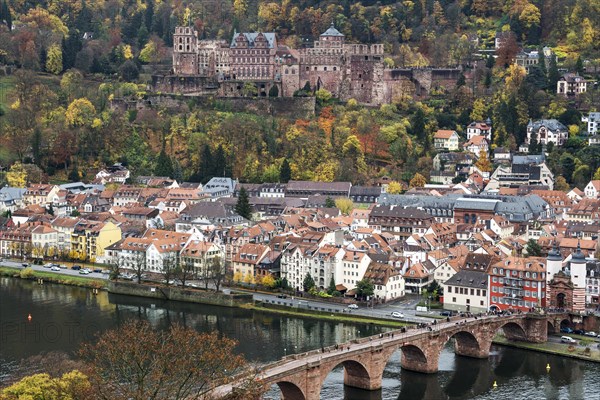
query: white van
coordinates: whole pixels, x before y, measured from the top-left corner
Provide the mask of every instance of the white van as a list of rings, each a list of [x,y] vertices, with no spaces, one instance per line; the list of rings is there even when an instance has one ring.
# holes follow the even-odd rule
[[[561,338],[561,342],[566,343],[573,344],[577,343],[577,341],[571,337],[567,336],[562,336]]]

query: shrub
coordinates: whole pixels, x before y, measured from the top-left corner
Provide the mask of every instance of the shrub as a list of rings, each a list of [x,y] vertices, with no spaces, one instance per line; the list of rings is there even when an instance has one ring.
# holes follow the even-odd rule
[[[24,279],[30,279],[34,278],[35,275],[33,269],[29,267],[28,267],[19,272],[20,277]]]

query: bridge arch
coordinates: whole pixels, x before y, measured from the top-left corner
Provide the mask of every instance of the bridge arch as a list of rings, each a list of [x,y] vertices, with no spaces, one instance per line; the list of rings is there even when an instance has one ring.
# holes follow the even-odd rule
[[[323,383],[334,369],[340,366],[343,366],[344,376],[344,385],[347,386],[364,389],[370,389],[373,385],[372,373],[369,370],[361,361],[353,359],[348,359],[332,363],[323,368],[321,374],[321,380],[319,390],[320,391]]]
[[[306,397],[301,388],[294,383],[289,381],[279,381],[270,386],[278,386],[279,390],[281,393],[281,398],[284,400],[305,400]]]
[[[501,330],[503,331],[505,337],[510,340],[525,341],[527,340],[527,335],[525,330],[522,325],[518,322],[514,321],[510,321],[506,323],[501,325],[500,325],[496,331],[497,332]]]
[[[442,344],[440,347],[440,351],[450,339],[454,339],[454,346],[455,354],[457,355],[476,358],[487,358],[489,355],[489,349],[491,345],[491,341],[486,337],[481,337],[482,335],[477,336],[471,332],[466,330],[460,330],[453,334],[449,335],[447,339]]]

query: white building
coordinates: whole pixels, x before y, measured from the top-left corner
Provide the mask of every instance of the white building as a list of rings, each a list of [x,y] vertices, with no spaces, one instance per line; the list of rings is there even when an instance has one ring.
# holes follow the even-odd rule
[[[588,198],[592,199],[596,199],[600,198],[600,180],[591,180],[586,186],[584,189],[585,197]]]
[[[482,271],[476,271],[464,269],[458,272],[444,283],[444,309],[469,312],[484,312],[488,311],[489,302],[488,297],[488,275]]]
[[[586,116],[582,116],[582,122],[587,123],[587,131],[589,135],[597,135],[598,133],[598,129],[600,122],[600,112],[591,112]]]
[[[527,144],[531,143],[532,136],[536,136],[536,142],[546,145],[551,142],[558,146],[564,145],[568,138],[568,130],[562,123],[555,119],[543,119],[535,121],[530,121],[527,127]]]

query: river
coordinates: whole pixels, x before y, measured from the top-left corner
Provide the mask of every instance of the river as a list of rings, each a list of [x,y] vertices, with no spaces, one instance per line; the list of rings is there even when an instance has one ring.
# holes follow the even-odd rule
[[[381,332],[382,328],[365,325],[332,322],[313,319],[295,318],[246,310],[203,305],[169,302],[126,296],[110,295],[104,292],[94,295],[87,289],[51,284],[38,285],[31,281],[2,277],[0,281],[0,380],[4,380],[15,370],[21,359],[49,351],[62,351],[73,354],[82,342],[92,340],[100,333],[132,318],[143,318],[159,329],[178,323],[203,331],[217,330],[239,342],[238,351],[252,362],[263,363],[276,360],[285,355],[314,349]],[[600,365],[522,350],[493,346],[489,360],[478,360],[455,356],[449,345],[440,356],[440,373],[433,375],[424,375],[400,370],[400,353],[393,355],[385,370],[382,391],[368,392],[343,387],[343,369],[337,368],[326,379],[321,392],[322,399],[390,400],[401,399],[413,400],[424,399],[597,399],[600,385]],[[264,398],[278,399],[278,391],[274,387]],[[547,363],[551,365],[550,373],[546,371]],[[497,388],[492,388],[493,381],[497,381]]]

